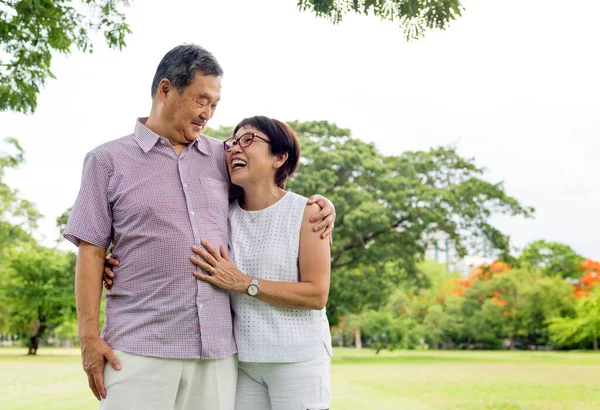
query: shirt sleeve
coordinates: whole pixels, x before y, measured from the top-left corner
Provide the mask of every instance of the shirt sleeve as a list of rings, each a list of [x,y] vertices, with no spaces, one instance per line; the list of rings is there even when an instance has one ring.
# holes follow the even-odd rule
[[[104,163],[98,157],[93,150],[85,156],[80,190],[63,234],[66,239],[78,246],[81,240],[102,248],[108,248],[112,239],[112,210],[108,194],[110,181],[112,174]]]

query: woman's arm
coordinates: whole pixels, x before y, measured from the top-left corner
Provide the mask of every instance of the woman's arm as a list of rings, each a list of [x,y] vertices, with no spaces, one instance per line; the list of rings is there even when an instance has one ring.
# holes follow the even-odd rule
[[[299,260],[300,282],[278,282],[259,279],[259,292],[256,297],[265,302],[276,306],[288,308],[319,310],[325,307],[328,298],[330,279],[330,254],[329,241],[321,238],[321,232],[314,232],[310,218],[320,208],[316,203],[305,207],[300,233]],[[203,269],[207,273],[195,272],[195,277],[227,290],[242,293],[247,293],[252,277],[241,272],[230,259],[223,246],[220,254],[205,241],[201,242],[206,250],[197,247],[193,248],[194,252],[204,258],[205,262],[196,257],[191,257],[192,262]]]
[[[300,309],[312,309],[319,310],[324,308],[328,299],[330,280],[330,249],[328,240],[321,239],[321,233],[313,231],[312,224],[309,220],[312,215],[321,209],[317,204],[306,206],[304,213],[300,234],[299,259],[300,282],[279,282],[259,280],[259,292],[256,298],[276,306]]]

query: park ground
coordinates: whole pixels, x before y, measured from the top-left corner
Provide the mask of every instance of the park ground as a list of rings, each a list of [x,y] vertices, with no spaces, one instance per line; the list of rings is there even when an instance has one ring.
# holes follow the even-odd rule
[[[382,352],[376,355],[372,350],[341,349],[334,349],[332,372],[332,410],[399,410],[447,410],[454,409],[477,410],[600,410],[600,354],[589,352],[490,352],[468,351],[416,351]],[[87,386],[87,380],[81,367],[78,349],[59,349],[41,348],[36,357],[26,356],[26,349],[0,348],[0,408],[15,410],[88,410],[97,409],[97,404]]]

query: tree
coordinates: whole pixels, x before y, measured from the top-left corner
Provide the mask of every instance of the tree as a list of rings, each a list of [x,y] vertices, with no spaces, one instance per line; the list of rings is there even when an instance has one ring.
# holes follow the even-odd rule
[[[546,277],[536,269],[521,268],[511,270],[505,273],[495,275],[487,284],[488,299],[494,307],[494,321],[500,325],[499,332],[499,337],[509,341],[509,347],[515,350],[517,341],[521,344],[522,348],[547,344],[549,340],[547,320],[553,317],[573,314],[573,308],[575,300],[571,285],[559,277]],[[484,310],[483,314],[490,314]]]
[[[572,248],[567,245],[555,242],[548,242],[543,240],[539,240],[531,243],[525,247],[518,259],[518,263],[539,266],[544,274],[548,276],[553,276],[557,275],[564,278],[578,278],[581,274],[581,262],[584,261],[584,257],[576,253]]]
[[[335,203],[338,215],[332,251],[332,275],[341,286],[352,287],[352,283],[359,280],[360,271],[367,273],[372,269],[382,273],[386,263],[394,263],[395,280],[414,280],[420,276],[417,267],[435,233],[446,232],[460,255],[466,254],[467,248],[508,252],[508,238],[489,223],[489,218],[495,213],[530,216],[533,211],[505,193],[502,185],[488,182],[480,178],[482,172],[471,159],[462,158],[454,148],[435,148],[428,151],[407,152],[398,156],[382,155],[374,146],[351,136],[350,131],[324,121],[289,123],[299,136],[302,147],[302,162],[297,172],[288,185],[289,189],[306,196],[321,192]],[[332,283],[332,296],[328,307],[341,313],[345,309],[335,309],[337,283]],[[359,313],[354,309],[346,313]]]
[[[461,325],[457,340],[466,348],[500,349],[502,345],[503,314],[501,302],[490,293],[489,280],[484,279],[482,280],[475,280],[471,287],[470,286],[460,298],[459,310],[456,313],[460,318]]]
[[[72,207],[71,207],[66,210],[61,215],[57,217],[56,221],[57,227],[59,230],[59,235],[58,242],[62,241],[63,237],[62,236],[68,222],[70,215],[72,211]]]
[[[583,274],[575,285],[575,295],[578,297],[587,297],[593,289],[598,287],[600,284],[600,262],[589,259],[581,262],[580,269]]]
[[[224,140],[229,138],[233,136],[233,134],[234,126],[221,126],[217,128],[215,128],[207,127],[204,133],[214,138],[221,139],[219,140]]]
[[[9,285],[2,289],[3,298],[7,302],[10,327],[11,332],[29,336],[29,354],[36,354],[40,339],[45,335],[46,331],[54,329],[65,321],[72,321],[75,316],[74,281],[75,263],[75,254],[32,245],[22,247],[9,253],[9,260],[7,272]]]
[[[326,194],[336,205],[339,217],[336,223],[336,237],[332,250],[332,267],[370,265],[392,260],[399,261],[401,269],[410,273],[417,273],[416,264],[433,239],[432,235],[441,231],[446,233],[460,255],[464,256],[468,250],[495,249],[501,252],[508,252],[508,237],[491,225],[489,219],[495,212],[530,217],[533,211],[505,193],[502,184],[488,182],[480,178],[483,172],[472,160],[463,158],[451,147],[434,148],[428,151],[406,152],[398,156],[383,155],[371,144],[350,136],[350,131],[324,121],[289,123],[298,134],[301,141],[303,156],[301,165],[289,184],[290,190],[306,195],[317,192]]]
[[[421,37],[427,30],[436,29],[444,30],[450,22],[460,16],[464,8],[462,0],[327,0],[298,0],[298,6],[301,11],[309,10],[319,17],[329,18],[335,24],[341,22],[344,15],[350,12],[361,14],[378,16],[383,20],[397,22],[405,34],[407,39],[416,39]]]
[[[497,260],[490,264],[481,265],[475,268],[469,276],[463,279],[459,278],[455,278],[454,281],[453,293],[456,295],[461,295],[477,281],[482,280],[489,280],[497,274],[510,271],[512,267],[504,261]]]
[[[31,233],[36,226],[40,215],[30,202],[21,198],[17,190],[12,189],[2,180],[6,169],[18,167],[23,161],[24,157],[23,150],[16,139],[7,139],[6,144],[0,147],[0,290],[5,289],[10,285],[7,273],[8,250],[23,243],[34,243]],[[6,332],[9,328],[9,309],[8,304],[2,292],[0,292],[0,332]]]
[[[552,340],[560,346],[569,346],[580,343],[592,344],[594,350],[599,350],[600,330],[600,289],[598,288],[591,293],[589,297],[585,297],[578,300],[576,308],[576,313],[575,317],[556,317],[549,320],[549,329]]]
[[[463,296],[462,314],[467,321],[471,321],[470,327],[473,331],[474,340],[485,344],[495,340],[507,340],[511,348],[515,349],[518,342],[525,347],[545,345],[549,343],[547,320],[552,317],[572,315],[575,301],[572,286],[559,276],[545,276],[538,267],[532,265],[514,269],[505,263],[497,261],[489,265],[477,267],[468,278],[455,281],[454,294]],[[490,331],[494,332],[492,336],[488,335]],[[481,335],[487,335],[482,340]]]
[[[419,263],[418,268],[426,279],[427,287],[412,286],[409,282],[403,282],[393,287],[387,286],[388,292],[392,293],[378,311],[371,308],[363,310],[360,314],[351,316],[351,325],[360,326],[363,337],[367,344],[378,351],[384,348],[391,350],[398,348],[414,348],[430,346],[436,348],[449,345],[447,333],[452,333],[457,324],[452,322],[456,316],[446,313],[446,305],[456,298],[451,291],[451,280],[455,276],[447,272],[444,265],[430,261]]]
[[[362,329],[369,338],[371,347],[376,350],[376,355],[383,349],[393,350],[408,347],[406,339],[410,336],[411,326],[411,322],[403,317],[396,315],[386,310],[382,311],[368,310],[353,318],[352,324]]]
[[[534,270],[529,272],[528,282],[522,291],[520,306],[520,333],[526,346],[551,346],[552,342],[548,326],[548,319],[555,317],[570,317],[574,315],[575,311],[576,299],[573,293],[571,285],[558,276],[548,277]]]
[[[327,313],[332,326],[337,325],[342,317],[348,314],[362,312],[366,310],[377,310],[386,303],[389,297],[400,285],[404,277],[398,269],[397,264],[390,262],[386,263],[368,266],[344,267],[339,268],[331,275],[329,301],[327,308]]]
[[[37,105],[37,97],[48,78],[55,78],[51,70],[52,52],[68,54],[75,48],[85,52],[93,52],[93,44],[90,37],[93,32],[102,31],[109,47],[121,49],[125,46],[125,36],[131,32],[125,21],[125,16],[120,10],[121,6],[128,4],[125,0],[0,0],[0,111],[11,110],[24,113],[33,113]]]
[[[37,227],[37,222],[41,215],[35,208],[33,204],[27,200],[21,198],[18,191],[10,188],[3,180],[4,174],[6,169],[18,167],[24,160],[24,151],[16,139],[7,137],[6,141],[5,149],[0,150],[0,251],[9,245],[21,241],[32,241],[31,234],[33,229]]]
[[[530,217],[533,211],[505,193],[502,184],[494,184],[481,179],[483,171],[475,165],[473,159],[462,158],[453,147],[434,148],[428,151],[407,152],[398,156],[383,155],[373,145],[352,137],[350,131],[324,121],[303,122],[291,121],[290,125],[298,134],[302,148],[301,166],[287,185],[290,190],[306,196],[319,192],[334,201],[338,215],[332,251],[332,281],[328,309],[331,324],[335,324],[341,316],[360,312],[365,309],[379,309],[402,280],[423,284],[424,277],[417,267],[435,233],[445,232],[461,256],[465,255],[468,249],[494,249],[503,254],[509,254],[508,238],[489,223],[490,218],[495,212]],[[232,126],[206,131],[211,136],[223,138],[231,136]]]

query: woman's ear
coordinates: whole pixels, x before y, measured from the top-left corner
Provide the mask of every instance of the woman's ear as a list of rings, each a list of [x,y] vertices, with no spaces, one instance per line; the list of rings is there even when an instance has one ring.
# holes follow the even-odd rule
[[[276,160],[274,164],[274,168],[279,168],[287,161],[288,157],[288,153],[277,154]]]

